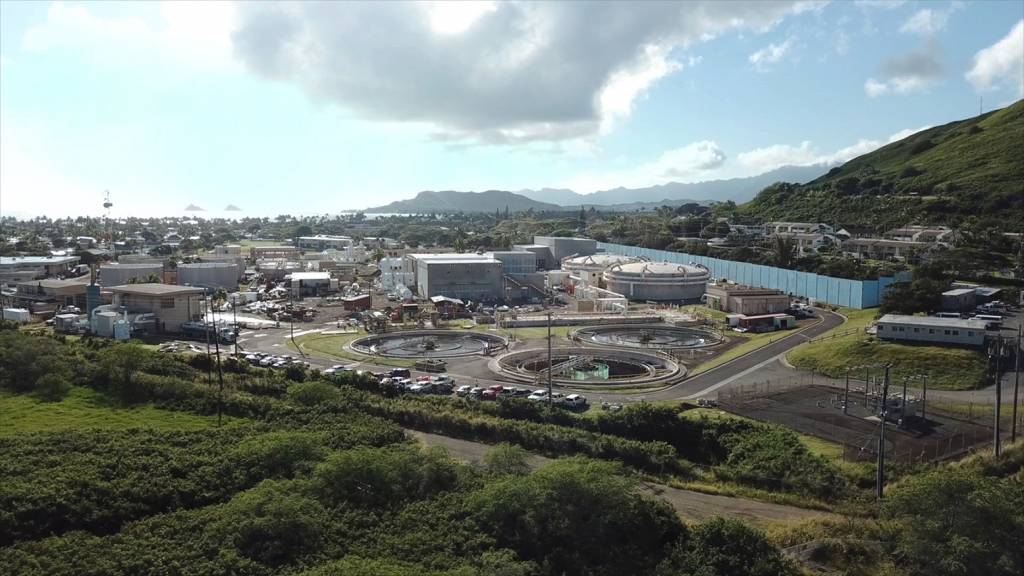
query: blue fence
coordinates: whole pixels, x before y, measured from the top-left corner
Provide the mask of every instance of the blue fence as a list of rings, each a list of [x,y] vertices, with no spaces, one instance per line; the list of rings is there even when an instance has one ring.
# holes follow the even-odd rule
[[[901,272],[894,276],[885,276],[875,280],[851,280],[749,263],[726,260],[711,257],[607,243],[598,243],[598,248],[609,253],[648,258],[653,261],[664,261],[681,264],[695,263],[708,267],[713,278],[726,278],[733,282],[756,287],[776,289],[791,295],[814,299],[820,302],[859,309],[877,307],[886,288],[893,283],[909,281],[911,277],[910,272]]]

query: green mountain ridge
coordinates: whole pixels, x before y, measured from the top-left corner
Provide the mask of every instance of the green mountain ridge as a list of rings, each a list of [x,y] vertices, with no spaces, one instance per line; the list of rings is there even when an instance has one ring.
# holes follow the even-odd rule
[[[769,220],[803,220],[833,222],[842,225],[883,229],[913,223],[957,226],[968,218],[998,219],[1005,228],[1024,231],[1024,104],[1024,99],[1000,110],[925,130],[856,158],[803,185],[778,183],[764,189],[751,201],[741,207],[741,213],[754,218]]]

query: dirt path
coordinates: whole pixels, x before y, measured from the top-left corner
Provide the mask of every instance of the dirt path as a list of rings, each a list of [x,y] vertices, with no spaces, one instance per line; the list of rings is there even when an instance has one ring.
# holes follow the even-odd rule
[[[761,524],[777,521],[795,520],[829,516],[829,513],[783,505],[762,502],[741,498],[706,494],[693,491],[674,488],[655,483],[643,482],[640,487],[642,491],[665,501],[673,507],[681,518],[688,521],[701,521],[716,516],[724,516]],[[411,430],[406,431],[423,444],[429,446],[440,446],[446,449],[452,458],[478,464],[491,446],[486,444],[458,439],[440,435]],[[529,461],[530,467],[539,468],[551,463],[552,459],[537,455],[531,455]]]

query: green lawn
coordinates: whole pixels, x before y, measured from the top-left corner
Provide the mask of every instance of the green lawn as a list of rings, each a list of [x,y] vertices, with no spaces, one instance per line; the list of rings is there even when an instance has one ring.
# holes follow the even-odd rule
[[[982,352],[976,350],[937,346],[908,345],[882,341],[866,335],[863,330],[874,318],[876,310],[862,310],[849,313],[850,322],[832,331],[835,337],[823,338],[797,347],[787,355],[788,361],[797,368],[814,371],[835,378],[844,376],[847,367],[892,362],[892,382],[899,382],[906,376],[929,374],[929,387],[946,390],[964,390],[985,386],[986,359]],[[845,333],[856,327],[855,333]]]
[[[139,428],[191,430],[216,426],[217,417],[201,416],[188,413],[164,410],[148,405],[127,408],[115,407],[103,394],[87,388],[74,387],[61,402],[42,402],[28,395],[17,395],[4,392],[0,394],[0,436],[8,436],[21,433],[61,431],[75,429],[116,429]],[[235,422],[239,419],[225,419],[226,422]]]
[[[318,354],[344,362],[367,362],[377,365],[410,368],[416,363],[411,360],[407,360],[370,356],[357,353],[345,348],[349,343],[355,339],[367,336],[365,332],[346,334],[310,334],[295,338],[298,348],[290,341],[286,342],[287,347],[292,351]]]

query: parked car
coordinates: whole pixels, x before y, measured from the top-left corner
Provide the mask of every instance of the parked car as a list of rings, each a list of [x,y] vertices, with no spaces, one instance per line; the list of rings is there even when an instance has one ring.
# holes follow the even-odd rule
[[[468,385],[460,385],[455,391],[455,395],[463,397],[469,395],[473,387]]]
[[[352,370],[346,366],[342,365],[335,365],[323,371],[324,374],[331,374],[348,372]]]
[[[480,387],[474,387],[470,389],[469,395],[470,397],[479,398],[484,391],[484,388]]]
[[[548,397],[547,390],[536,390],[527,397],[528,400],[535,401],[546,401]]]
[[[390,370],[390,377],[410,378],[411,374],[410,370],[402,368],[397,368]]]
[[[408,389],[409,392],[415,394],[425,394],[431,392],[433,388],[433,384],[428,381],[417,381],[409,386]]]
[[[258,364],[262,367],[269,367],[278,361],[277,359],[272,356],[268,356],[263,358]]]
[[[577,394],[571,394],[566,396],[564,400],[564,405],[571,408],[581,408],[587,406],[587,400],[584,396]]]
[[[494,385],[489,387],[481,393],[481,399],[486,400],[496,400],[503,390],[503,386],[499,385]]]

